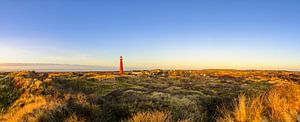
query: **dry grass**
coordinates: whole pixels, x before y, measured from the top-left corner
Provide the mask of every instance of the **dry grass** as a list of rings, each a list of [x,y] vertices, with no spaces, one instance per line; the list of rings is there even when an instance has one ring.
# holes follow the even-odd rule
[[[222,110],[221,113],[223,113],[223,117],[220,118],[216,121],[225,122],[230,122],[234,121],[243,122],[260,122],[264,120],[288,122],[297,121],[297,118],[300,112],[300,86],[297,84],[288,82],[284,82],[284,83],[277,84],[269,91],[265,94],[254,98],[252,99],[248,98],[248,100],[244,95],[240,95],[240,96],[236,102],[233,112]]]
[[[217,119],[217,122],[234,122],[235,119],[233,118],[230,111],[226,110],[222,110],[223,116],[223,117]]]
[[[30,113],[33,113],[34,110],[39,109],[46,106],[47,104],[46,99],[44,97],[40,96],[33,96],[30,98],[24,98],[18,99],[15,103],[14,108],[11,108],[10,112],[4,115],[0,118],[0,120],[4,120],[8,122],[17,122],[23,120],[24,116]],[[22,104],[24,104],[24,106],[19,106]],[[17,105],[18,104],[20,105]]]
[[[257,97],[251,100],[250,104],[249,104],[248,108],[250,112],[248,112],[248,120],[251,120],[253,122],[261,122],[263,120],[262,115],[265,108],[263,104],[262,97],[258,96],[260,97]]]
[[[79,104],[84,104],[88,103],[88,102],[87,98],[88,100],[87,96],[82,93],[77,93],[79,94],[75,95],[75,99],[78,105]]]
[[[242,122],[246,121],[247,118],[246,115],[247,117],[246,113],[247,115],[246,110],[247,112],[246,108],[247,110],[246,106],[247,108],[246,103],[246,97],[244,95],[240,95],[237,102],[235,103],[235,107],[234,114],[235,120],[240,121],[238,122]]]
[[[63,121],[65,122],[86,122],[86,119],[78,116],[78,115],[74,113],[72,114],[68,117],[68,118]]]
[[[159,111],[155,111],[153,112],[140,112],[133,115],[133,117],[132,117],[127,121],[130,122],[173,122],[172,117],[170,113],[171,112],[163,112]],[[179,120],[176,122],[190,122],[190,119],[184,119],[183,120]]]
[[[169,112],[162,112],[157,111],[153,112],[141,112],[137,113],[134,115],[133,116],[130,120],[129,118],[129,122],[169,122],[173,121],[170,119],[172,118]]]
[[[269,109],[270,109],[269,113],[270,117],[274,120],[289,122],[290,121],[296,121],[298,115],[300,111],[300,86],[296,84],[292,83],[286,83],[284,84],[279,84],[274,87],[267,95],[266,103],[268,108]]]
[[[232,92],[236,97],[236,93],[240,93],[241,88],[235,88],[238,86],[223,85],[231,91],[224,90],[225,88],[219,86],[220,82],[216,78],[197,75],[196,79],[189,78],[183,74],[173,74],[179,80],[171,79],[173,76],[163,79],[159,79],[158,83],[156,77],[133,77],[130,79],[115,77],[115,75],[100,75],[96,73],[89,74],[67,73],[51,73],[46,79],[40,78],[38,73],[30,72],[21,72],[16,74],[12,74],[14,88],[20,90],[20,95],[9,104],[7,112],[0,116],[0,121],[64,121],[68,122],[101,121],[117,121],[131,116],[133,112],[144,111],[146,106],[150,110],[167,110],[172,111],[172,116],[170,112],[162,112],[158,111],[150,112],[140,112],[135,114],[126,121],[135,122],[171,122],[183,118],[190,117],[190,119],[182,120],[178,120],[181,122],[195,121],[203,120],[214,121],[216,117],[220,113],[215,114],[205,113],[207,109],[211,109],[212,113],[219,111],[213,107],[220,105],[218,101],[210,101],[204,108],[202,105],[203,100],[202,99],[197,109],[193,105],[178,109],[176,106],[186,103],[190,103],[191,100],[198,98],[193,95],[200,95],[197,93],[205,93],[208,97],[216,94],[207,91],[217,91],[218,95],[226,94],[225,96],[234,97],[226,93]],[[259,122],[267,120],[270,121],[295,121],[300,109],[300,90],[299,85],[291,83],[283,83],[275,77],[279,82],[269,91],[257,97],[249,98],[245,95],[241,95],[237,99],[231,111],[223,109],[223,117],[218,119],[218,121],[227,122],[232,122],[236,121],[245,122]],[[147,94],[144,90],[152,91],[148,93],[162,92],[170,94],[174,93],[179,94],[184,97],[190,95],[190,98],[180,101],[170,102],[174,96],[169,98],[163,97],[159,97],[156,99],[152,99],[152,94]],[[168,91],[163,90],[167,84],[180,87],[181,91],[175,89]],[[128,86],[135,86],[129,90],[136,92],[140,92],[142,94],[126,96]],[[231,83],[240,83],[240,79],[228,80]],[[200,86],[205,88],[204,90],[196,91]],[[102,96],[103,91],[109,93]],[[195,83],[190,85],[186,85],[188,82]],[[198,81],[208,81],[203,84]],[[163,109],[161,104],[168,107]],[[203,115],[209,119],[202,119]],[[253,86],[256,91],[258,86]],[[251,84],[244,89],[250,88]],[[187,78],[180,79],[183,76]],[[175,106],[172,108],[167,106]],[[188,109],[192,111],[184,110]],[[219,98],[219,96],[214,97]]]

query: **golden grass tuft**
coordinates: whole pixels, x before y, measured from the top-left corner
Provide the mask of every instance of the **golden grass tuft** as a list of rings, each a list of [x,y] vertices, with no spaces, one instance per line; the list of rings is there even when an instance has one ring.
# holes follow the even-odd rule
[[[248,113],[247,120],[251,120],[253,122],[261,122],[263,120],[262,115],[265,108],[263,104],[263,100],[261,96],[260,96],[258,97],[257,97],[251,100],[250,104],[248,106],[248,111],[251,111],[249,112]]]
[[[300,111],[300,87],[298,84],[292,83],[288,83],[288,82],[284,84],[279,84],[277,85],[272,89],[268,92],[266,102],[268,109],[270,109],[269,115],[273,120],[289,122],[290,121],[296,121],[298,115]]]
[[[246,104],[246,97],[244,95],[240,95],[237,102],[235,103],[235,107],[234,114],[235,120],[240,121],[238,122],[243,122],[247,120],[246,115],[247,117],[246,112],[247,107]]]
[[[270,121],[277,121],[288,122],[297,121],[297,117],[299,116],[300,110],[300,87],[298,84],[289,82],[285,82],[283,83],[277,84],[273,87],[266,94],[256,97],[252,99],[247,99],[244,95],[240,95],[234,106],[234,111],[232,112],[225,110],[221,110],[223,117],[220,118],[216,121],[223,122],[230,122],[234,121],[243,122],[260,122],[265,120],[266,119]]]
[[[84,104],[88,103],[88,99],[87,96],[82,93],[78,93],[75,97],[77,103],[80,104]]]
[[[23,117],[28,114],[33,112],[34,110],[42,108],[42,107],[47,105],[46,99],[44,97],[40,96],[33,96],[29,98],[24,98],[18,99],[15,103],[15,104],[13,108],[9,108],[11,109],[10,112],[5,114],[1,117],[0,116],[0,120],[6,120],[8,122],[17,122],[23,120]],[[22,105],[22,106],[19,105],[23,104]]]
[[[171,122],[172,120],[172,118],[169,112],[165,112],[156,111],[152,112],[141,112],[134,114],[132,118],[128,120],[130,121],[128,122]]]
[[[78,116],[76,113],[72,113],[69,117],[64,120],[64,122],[86,122],[86,119]]]
[[[234,122],[235,119],[233,118],[230,111],[226,110],[222,110],[223,116],[223,117],[217,119],[217,122]]]

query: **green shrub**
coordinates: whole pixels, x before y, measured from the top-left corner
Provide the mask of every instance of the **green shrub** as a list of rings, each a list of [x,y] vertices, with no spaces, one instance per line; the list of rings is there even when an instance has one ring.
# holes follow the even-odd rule
[[[19,93],[18,89],[14,88],[13,83],[13,82],[9,77],[5,77],[5,78],[0,79],[0,112],[2,112],[14,101],[19,97]]]

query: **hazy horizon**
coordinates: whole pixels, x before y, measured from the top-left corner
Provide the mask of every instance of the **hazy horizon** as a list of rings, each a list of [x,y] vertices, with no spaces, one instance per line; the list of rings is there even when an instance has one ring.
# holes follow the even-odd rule
[[[95,71],[118,71],[120,67],[116,66],[111,67],[105,66],[88,65],[68,64],[61,64],[41,63],[0,63],[0,72],[11,72],[29,70],[27,71],[47,72],[79,72],[84,71],[82,72]],[[156,68],[138,67],[125,67],[124,71],[143,70],[153,70],[157,69],[168,70],[206,70],[215,69],[222,70],[222,68],[176,68]],[[294,69],[295,70],[287,69],[250,69],[252,68],[246,69],[231,69],[233,68],[225,69],[223,68],[225,70],[275,70],[294,71],[300,71],[300,70]]]
[[[120,54],[124,57],[124,63],[127,68],[132,67],[155,69],[250,69],[285,70],[300,71],[300,65],[300,29],[300,1],[261,0],[242,1],[238,0],[228,1],[186,1],[172,0],[160,1],[156,0],[146,1],[138,1],[134,0],[124,1],[65,1],[61,0],[41,1],[36,0],[22,1],[12,1],[0,1],[0,63],[38,63],[61,64],[113,67],[118,67]]]

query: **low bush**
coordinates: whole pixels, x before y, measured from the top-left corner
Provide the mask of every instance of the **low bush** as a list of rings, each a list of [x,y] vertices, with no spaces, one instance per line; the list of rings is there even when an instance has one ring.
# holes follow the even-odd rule
[[[0,114],[4,112],[6,108],[10,106],[20,95],[19,90],[15,88],[14,89],[13,82],[9,77],[4,78],[0,79]]]

